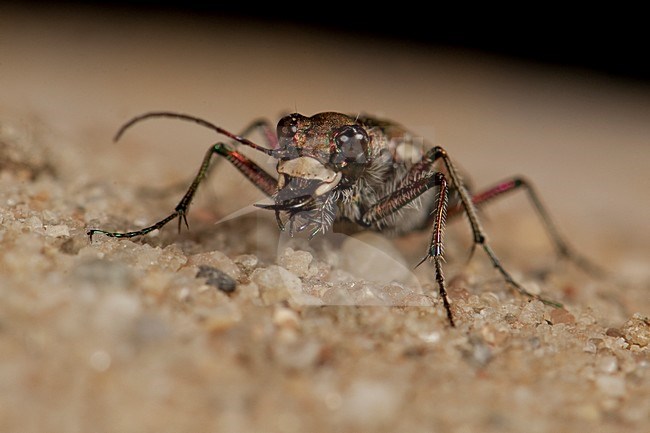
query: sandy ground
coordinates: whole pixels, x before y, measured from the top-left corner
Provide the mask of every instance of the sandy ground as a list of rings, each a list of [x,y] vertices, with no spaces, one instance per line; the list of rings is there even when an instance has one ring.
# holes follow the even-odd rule
[[[448,432],[646,431],[650,412],[650,249],[650,174],[650,89],[581,72],[537,67],[500,59],[306,31],[169,17],[60,10],[21,10],[1,6],[0,33],[0,432],[168,432],[191,431],[266,432]],[[259,116],[275,120],[287,110],[310,114],[328,110],[371,113],[394,119],[436,144],[444,145],[479,187],[518,173],[532,179],[573,246],[608,270],[608,277],[598,279],[554,258],[551,247],[523,196],[514,196],[485,210],[485,226],[504,265],[529,288],[566,304],[562,310],[514,294],[479,254],[466,264],[468,233],[462,220],[449,225],[446,272],[458,328],[448,327],[427,266],[412,270],[426,245],[427,233],[392,242],[380,237],[336,235],[323,242],[287,244],[269,215],[250,208],[262,195],[223,163],[199,195],[189,217],[191,231],[168,228],[143,239],[120,241],[99,236],[91,243],[84,234],[89,227],[124,229],[142,227],[169,213],[214,137],[196,126],[157,120],[138,126],[117,145],[110,141],[117,128],[137,113],[162,109],[193,113],[237,132]],[[202,264],[221,270],[238,284],[229,295],[197,274]]]

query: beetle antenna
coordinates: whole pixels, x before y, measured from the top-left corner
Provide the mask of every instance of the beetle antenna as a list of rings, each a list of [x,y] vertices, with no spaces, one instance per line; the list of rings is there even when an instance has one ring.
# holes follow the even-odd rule
[[[128,129],[141,121],[152,118],[169,118],[193,122],[205,127],[245,145],[262,152],[273,157],[273,150],[260,146],[249,140],[241,136],[232,133],[210,122],[195,116],[181,113],[162,111],[157,111],[155,112],[149,112],[135,117],[126,123],[119,129],[114,138],[114,142],[117,142]]]

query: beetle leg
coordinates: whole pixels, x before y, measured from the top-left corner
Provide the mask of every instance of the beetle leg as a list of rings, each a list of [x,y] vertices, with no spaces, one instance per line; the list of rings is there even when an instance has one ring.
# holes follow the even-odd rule
[[[490,246],[477,214],[477,206],[474,202],[472,196],[468,191],[457,169],[444,148],[436,146],[425,154],[421,161],[415,164],[406,175],[397,191],[407,190],[418,183],[418,178],[431,172],[434,164],[441,159],[450,179],[450,187],[455,188],[459,196],[460,204],[453,209],[454,214],[464,211],[468,218],[474,239],[473,250],[476,245],[480,245],[490,260],[494,268],[501,274],[505,281],[523,295],[539,300],[546,304],[562,308],[562,304],[529,292],[522,286],[507,272]],[[436,252],[431,250],[437,245],[432,241],[429,252],[423,261],[430,257],[434,258],[436,269],[440,268],[439,262],[436,258]],[[440,208],[439,202],[436,211]],[[434,215],[434,228],[436,218]],[[380,204],[386,200],[380,200]],[[437,270],[437,275],[441,275]]]
[[[571,248],[556,226],[535,190],[532,184],[524,178],[517,176],[501,182],[483,191],[472,196],[472,202],[475,206],[480,207],[496,198],[501,198],[507,193],[523,189],[540,219],[550,239],[554,246],[559,257],[570,261],[583,270],[597,276],[603,276],[606,272],[600,267],[581,255]],[[449,210],[449,219],[463,212],[461,207],[456,207]]]
[[[121,238],[129,238],[144,235],[150,232],[161,228],[174,219],[179,217],[179,231],[182,220],[187,225],[186,215],[192,201],[199,186],[208,173],[213,154],[222,156],[230,162],[249,180],[259,189],[268,196],[272,195],[276,192],[277,186],[277,181],[259,166],[237,151],[232,150],[222,143],[217,143],[209,148],[204,157],[198,172],[182,199],[178,203],[173,213],[152,225],[137,231],[125,232],[111,232],[99,229],[91,229],[87,233],[91,240],[94,234],[100,233],[110,237]]]
[[[426,163],[426,158],[432,163],[441,158],[454,186],[457,190],[461,201],[461,204],[467,216],[473,233],[474,243],[480,245],[492,263],[493,267],[502,275],[502,277],[520,293],[526,296],[542,301],[543,303],[557,307],[562,307],[561,303],[541,297],[528,291],[522,286],[507,272],[494,252],[488,243],[487,238],[477,215],[477,207],[474,203],[457,170],[447,153],[443,148],[437,146],[428,152],[423,162]]]
[[[258,130],[263,136],[268,148],[273,149],[278,148],[278,139],[275,133],[275,129],[268,119],[261,118],[254,121],[249,124],[239,135],[242,137],[247,137],[254,132]]]
[[[261,118],[250,123],[238,136],[242,138],[247,138],[255,132],[258,131],[264,138],[266,146],[270,149],[276,149],[278,146],[278,140],[275,134],[273,126],[268,119]],[[146,189],[147,194],[167,197],[170,191],[180,191],[184,190],[188,180],[186,179],[170,187],[166,187],[162,193],[157,189]],[[218,164],[210,164],[205,176],[208,177]],[[236,148],[238,140],[233,140],[228,144]]]
[[[442,172],[434,172],[428,175],[407,183],[392,193],[381,199],[367,210],[361,218],[362,225],[371,225],[378,222],[407,205],[432,187],[438,187],[438,192],[435,209],[433,215],[433,229],[427,253],[418,265],[431,258],[434,264],[439,291],[450,325],[455,326],[442,269],[443,243],[443,238],[448,202],[448,181]]]

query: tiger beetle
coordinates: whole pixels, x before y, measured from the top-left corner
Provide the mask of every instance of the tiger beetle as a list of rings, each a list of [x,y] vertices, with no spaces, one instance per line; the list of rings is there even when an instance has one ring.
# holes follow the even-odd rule
[[[170,118],[196,123],[230,139],[231,143],[219,142],[210,146],[197,173],[187,191],[170,215],[148,227],[131,232],[113,232],[97,229],[88,230],[89,238],[98,233],[117,238],[130,238],[147,234],[178,218],[179,231],[183,221],[187,227],[187,212],[199,186],[209,172],[213,155],[219,155],[227,160],[274,202],[255,206],[274,211],[278,226],[291,234],[306,232],[311,237],[325,233],[338,223],[351,222],[355,227],[395,235],[431,229],[431,236],[426,253],[418,265],[428,260],[433,264],[438,288],[450,326],[455,326],[442,268],[445,224],[446,219],[466,214],[473,237],[472,253],[479,245],[505,281],[521,294],[560,308],[559,303],[529,292],[506,271],[491,247],[477,214],[477,208],[514,190],[525,190],[559,256],[592,273],[600,273],[599,269],[570,248],[556,227],[531,184],[522,177],[509,178],[479,193],[471,193],[446,149],[438,146],[428,149],[420,139],[396,123],[367,116],[351,116],[335,112],[322,112],[309,117],[296,113],[281,117],[275,133],[269,121],[261,120],[253,123],[239,136],[198,117],[174,112],[161,111],[147,113],[134,118],[120,128],[115,137],[116,142],[128,128],[144,120],[155,118]],[[236,142],[276,159],[277,179],[237,150]],[[262,147],[245,137],[258,129],[268,144]]]

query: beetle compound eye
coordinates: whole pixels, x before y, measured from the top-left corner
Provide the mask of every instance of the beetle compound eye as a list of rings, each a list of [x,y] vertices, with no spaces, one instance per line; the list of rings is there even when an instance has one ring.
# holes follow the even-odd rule
[[[362,127],[355,125],[350,125],[343,127],[336,131],[333,142],[330,148],[330,162],[339,165],[345,165],[351,163],[358,163],[362,164],[368,161],[366,156],[369,140],[367,133]]]
[[[278,122],[277,129],[277,134],[278,142],[281,153],[281,158],[285,159],[297,156],[296,152],[297,150],[294,144],[294,139],[299,129],[299,124],[304,117],[298,114],[291,114],[284,117]]]
[[[284,117],[278,122],[277,129],[277,133],[278,137],[283,138],[290,138],[294,136],[298,130],[299,119],[300,115],[296,114],[291,114]]]

